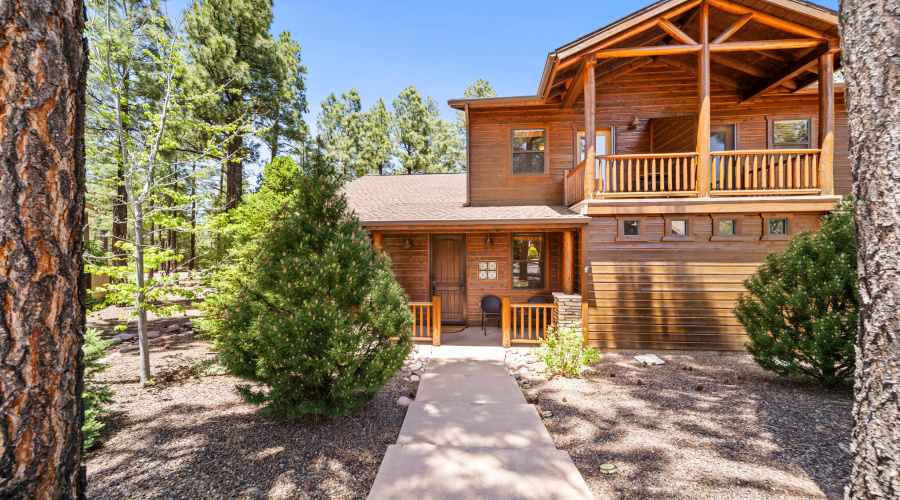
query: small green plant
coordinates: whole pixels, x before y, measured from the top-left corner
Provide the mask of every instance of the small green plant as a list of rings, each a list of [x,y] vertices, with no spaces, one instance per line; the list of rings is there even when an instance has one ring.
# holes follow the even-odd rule
[[[100,429],[104,426],[97,418],[100,414],[108,411],[103,407],[112,401],[113,392],[106,386],[93,381],[94,375],[105,370],[107,366],[96,361],[105,356],[104,349],[113,343],[110,341],[105,341],[100,338],[101,332],[95,329],[88,329],[85,334],[83,347],[85,366],[84,376],[85,384],[83,395],[85,414],[85,420],[82,428],[84,440],[84,449],[90,449],[98,441]]]
[[[533,351],[547,366],[547,371],[554,375],[561,375],[565,377],[577,377],[582,371],[585,365],[598,361],[601,355],[599,350],[584,346],[584,338],[582,334],[581,326],[576,324],[561,330],[556,324],[547,329],[547,337],[545,343]]]
[[[190,366],[190,373],[199,378],[210,376],[218,376],[227,374],[227,369],[221,362],[220,358],[217,355],[198,362]]]
[[[858,325],[859,294],[857,288],[857,254],[855,243],[852,200],[846,199],[832,212],[822,218],[819,231],[799,233],[791,238],[788,249],[781,253],[770,253],[755,274],[744,283],[748,293],[741,295],[734,312],[748,334],[747,350],[762,368],[783,375],[796,375],[827,385],[852,385],[855,368],[855,347]]]

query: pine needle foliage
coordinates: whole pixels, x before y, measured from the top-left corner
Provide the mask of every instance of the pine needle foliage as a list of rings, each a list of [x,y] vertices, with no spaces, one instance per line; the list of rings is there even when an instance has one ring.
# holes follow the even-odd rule
[[[750,338],[745,348],[763,369],[783,375],[796,375],[827,385],[851,385],[855,369],[855,348],[858,326],[859,295],[857,285],[857,261],[852,200],[841,201],[834,211],[823,217],[818,232],[800,232],[791,238],[788,249],[782,253],[771,253],[753,276],[744,282],[748,293],[741,295],[734,312]]]
[[[403,290],[394,279],[388,257],[374,249],[367,231],[349,214],[345,198],[337,192],[338,185],[326,169],[318,165],[300,179],[296,197],[285,204],[283,212],[258,239],[258,256],[240,265],[218,284],[219,292],[207,298],[205,327],[214,337],[224,366],[232,374],[255,383],[237,387],[244,402],[263,406],[263,413],[286,418],[336,418],[373,399],[400,367],[410,348],[409,331],[413,319]]]

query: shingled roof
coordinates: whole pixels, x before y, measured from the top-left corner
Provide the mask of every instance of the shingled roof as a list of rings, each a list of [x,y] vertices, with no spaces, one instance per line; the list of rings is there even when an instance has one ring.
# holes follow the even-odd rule
[[[468,223],[517,224],[532,222],[542,222],[583,224],[589,222],[589,217],[581,216],[564,206],[558,205],[496,206],[466,207],[466,173],[452,174],[429,174],[385,176],[375,175],[363,176],[344,186],[343,191],[348,198],[349,206],[364,225]]]

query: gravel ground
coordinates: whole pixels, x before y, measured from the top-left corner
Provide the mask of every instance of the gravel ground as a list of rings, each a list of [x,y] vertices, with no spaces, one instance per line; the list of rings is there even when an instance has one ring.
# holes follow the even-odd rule
[[[102,445],[86,454],[89,498],[104,499],[155,498],[278,498],[327,499],[364,498],[370,489],[387,446],[396,442],[406,410],[395,403],[400,396],[413,396],[418,384],[395,377],[375,399],[348,416],[332,421],[282,421],[260,416],[257,408],[241,403],[233,388],[240,380],[227,376],[193,377],[188,367],[213,355],[206,340],[181,339],[170,342],[168,348],[158,344],[151,347],[151,359],[157,384],[142,390],[138,384],[139,359],[136,351],[110,358],[110,368],[97,377],[116,392],[110,413],[103,416]]]
[[[758,368],[749,356],[675,355],[659,356],[667,362],[662,366],[642,367],[628,354],[606,354],[579,379],[532,377],[532,388],[524,392],[538,394],[540,409],[553,411],[554,417],[544,421],[558,448],[568,451],[597,499],[841,499],[852,464],[849,447],[852,424],[852,392],[843,390],[828,390],[793,380],[779,378]],[[618,473],[607,477],[598,472],[599,464],[616,463]]]

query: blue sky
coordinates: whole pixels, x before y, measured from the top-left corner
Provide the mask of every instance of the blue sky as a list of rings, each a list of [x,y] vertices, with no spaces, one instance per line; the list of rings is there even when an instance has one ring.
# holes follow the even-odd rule
[[[590,2],[555,2],[523,0],[511,2],[471,1],[349,1],[327,0],[303,1],[275,0],[272,33],[288,30],[302,48],[302,59],[308,70],[307,82],[309,109],[307,121],[313,128],[322,102],[332,91],[338,95],[354,87],[359,91],[364,108],[370,107],[381,96],[388,106],[403,88],[413,84],[422,94],[438,100],[444,118],[455,119],[454,112],[446,105],[447,99],[461,97],[464,90],[478,78],[488,79],[499,95],[532,95],[536,92],[547,53],[558,47],[650,4],[653,0],[602,0]],[[822,5],[837,10],[838,0],[817,0]],[[174,0],[172,6],[188,4],[186,0]]]

